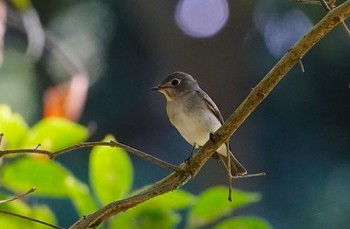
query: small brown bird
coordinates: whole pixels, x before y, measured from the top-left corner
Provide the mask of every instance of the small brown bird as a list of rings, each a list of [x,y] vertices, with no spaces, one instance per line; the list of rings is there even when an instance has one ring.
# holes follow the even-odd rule
[[[218,108],[211,98],[202,90],[192,76],[183,72],[173,72],[158,86],[151,89],[156,90],[164,94],[167,102],[166,107],[167,114],[171,123],[173,124],[185,140],[193,146],[197,148],[204,145],[209,139],[211,133],[213,133],[220,128],[224,121]],[[241,175],[245,175],[247,171],[231,152],[229,142],[219,147],[217,151],[213,156],[214,158],[221,159],[227,169],[229,168],[228,163],[227,156],[229,153],[231,165],[231,174],[234,176]]]

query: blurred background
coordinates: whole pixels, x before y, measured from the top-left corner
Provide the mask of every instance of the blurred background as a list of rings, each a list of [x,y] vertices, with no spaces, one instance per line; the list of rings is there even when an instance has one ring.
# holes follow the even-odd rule
[[[29,11],[13,9],[9,16],[4,45],[3,63],[0,72],[0,102],[10,104],[13,110],[23,115],[28,123],[33,124],[49,113],[47,106],[53,99],[49,95],[59,85],[72,82],[72,78],[80,79],[69,85],[75,98],[79,98],[71,107],[78,108],[72,119],[91,128],[91,140],[100,140],[107,134],[111,133],[121,142],[175,164],[183,162],[190,155],[191,147],[168,121],[165,110],[165,99],[161,94],[148,90],[158,84],[171,72],[181,70],[191,74],[218,105],[225,119],[233,112],[254,87],[292,45],[327,13],[320,5],[297,4],[292,1],[270,0],[266,1],[190,0],[166,1],[63,0],[33,1]],[[232,148],[238,158],[250,173],[266,171],[267,176],[234,181],[234,187],[248,191],[260,192],[263,198],[261,202],[244,209],[240,213],[264,217],[275,228],[350,228],[350,63],[350,38],[342,28],[338,27],[312,49],[303,59],[305,74],[298,65],[294,68],[238,130],[231,139]],[[226,185],[226,176],[223,166],[215,160],[209,160],[195,179],[182,188],[193,193],[198,193],[213,185]],[[170,171],[131,155],[135,170],[135,189],[154,182],[167,175]],[[57,158],[82,180],[88,183],[88,151],[80,151]],[[67,202],[58,201],[53,203],[62,226],[67,226],[79,218]],[[17,21],[21,18],[29,17],[28,23]],[[45,42],[44,33],[48,34],[45,48],[40,49]],[[68,55],[68,62],[62,53]]]

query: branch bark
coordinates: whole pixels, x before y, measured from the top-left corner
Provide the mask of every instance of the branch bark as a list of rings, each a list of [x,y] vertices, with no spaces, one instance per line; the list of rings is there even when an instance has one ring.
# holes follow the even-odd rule
[[[121,143],[113,141],[108,142],[87,142],[78,144],[53,152],[47,150],[43,150],[39,149],[40,144],[34,149],[22,149],[4,150],[0,150],[0,158],[5,155],[14,154],[23,154],[27,153],[32,154],[42,154],[48,156],[51,160],[61,155],[69,152],[74,150],[91,147],[99,146],[103,146],[118,147],[123,149],[130,153],[131,153],[146,160],[148,160],[154,163],[173,171],[179,172],[183,171],[180,168],[155,157],[151,155]],[[0,134],[0,145],[1,141],[3,134]]]
[[[175,172],[171,174],[155,184],[147,190],[125,199],[113,202],[103,207],[95,212],[85,216],[69,228],[73,229],[78,229],[95,227],[109,217],[124,211],[150,199],[183,186],[194,176],[198,173],[201,168],[212,155],[218,147],[228,141],[233,134],[256,108],[268,95],[273,89],[295,64],[299,62],[308,51],[329,32],[333,29],[350,15],[350,0],[349,0],[332,10],[319,22],[302,38],[292,47],[251,92],[243,102],[216,133],[216,137],[209,141],[196,153],[192,157],[188,163],[182,163],[180,166],[183,172]]]

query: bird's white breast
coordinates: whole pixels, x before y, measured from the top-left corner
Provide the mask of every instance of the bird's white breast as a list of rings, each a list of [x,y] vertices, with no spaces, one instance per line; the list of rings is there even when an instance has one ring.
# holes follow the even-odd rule
[[[176,128],[185,139],[188,142],[192,145],[201,146],[205,144],[209,140],[210,134],[215,132],[221,125],[220,121],[218,119],[208,107],[202,99],[196,95],[192,94],[189,94],[180,99],[177,99],[167,102],[167,111],[170,121]],[[226,147],[222,146],[218,149],[219,154],[227,155]]]

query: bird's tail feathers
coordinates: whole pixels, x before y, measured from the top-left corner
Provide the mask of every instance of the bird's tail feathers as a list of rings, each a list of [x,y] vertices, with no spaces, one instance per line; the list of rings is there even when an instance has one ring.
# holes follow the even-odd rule
[[[234,176],[239,176],[247,174],[247,170],[244,167],[235,157],[232,153],[233,152],[229,152],[230,158],[230,163],[231,175]],[[228,159],[227,157],[220,154],[218,154],[220,158],[227,170],[229,169],[228,163]]]

